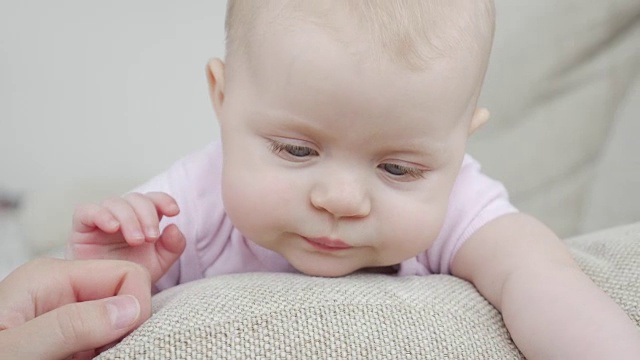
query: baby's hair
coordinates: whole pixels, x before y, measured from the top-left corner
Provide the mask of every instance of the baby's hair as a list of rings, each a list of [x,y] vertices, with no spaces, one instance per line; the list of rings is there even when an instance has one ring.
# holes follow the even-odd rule
[[[345,18],[356,23],[374,49],[393,61],[413,70],[420,70],[426,68],[432,59],[470,51],[480,58],[486,67],[493,37],[495,13],[493,0],[228,0],[226,20],[226,42],[227,62],[237,55],[245,55],[253,37],[267,29],[257,29],[260,16],[267,12],[275,15],[275,19],[285,16],[295,21],[304,13],[303,20],[332,30],[338,11],[345,11]],[[340,34],[336,34],[336,39],[341,40]]]

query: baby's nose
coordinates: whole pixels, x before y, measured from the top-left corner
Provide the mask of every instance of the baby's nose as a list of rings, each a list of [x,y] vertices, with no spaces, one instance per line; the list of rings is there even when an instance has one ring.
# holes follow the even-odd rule
[[[371,207],[370,199],[364,183],[354,176],[341,176],[324,179],[319,182],[313,189],[310,196],[312,205],[318,209],[326,211],[337,217],[365,217],[370,213]]]

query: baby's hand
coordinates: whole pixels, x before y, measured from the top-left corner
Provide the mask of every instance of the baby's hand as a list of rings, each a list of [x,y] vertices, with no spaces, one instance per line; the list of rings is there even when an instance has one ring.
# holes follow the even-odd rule
[[[78,205],[73,216],[72,233],[70,237],[68,256],[74,259],[118,259],[131,261],[144,266],[148,269],[154,283],[167,272],[171,265],[179,258],[185,247],[185,238],[176,225],[168,225],[160,235],[159,223],[163,216],[176,216],[180,210],[174,199],[166,193],[154,192],[145,194],[131,193],[121,197],[107,199],[101,205],[93,204]]]

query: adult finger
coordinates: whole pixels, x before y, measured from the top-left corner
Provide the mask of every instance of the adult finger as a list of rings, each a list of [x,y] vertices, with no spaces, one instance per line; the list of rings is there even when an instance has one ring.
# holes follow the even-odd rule
[[[151,280],[148,271],[139,265],[127,261],[117,260],[64,260],[45,258],[30,261],[16,270],[0,283],[0,310],[19,314],[25,322],[67,304],[101,299],[119,295],[133,295],[141,305],[142,318],[147,318],[150,313]]]
[[[33,359],[62,359],[77,353],[94,350],[112,342],[122,337],[132,330],[141,320],[141,306],[137,299],[130,295],[123,295],[115,297],[79,303],[68,304],[38,317],[20,326],[0,332],[0,347],[3,357],[8,358]]]

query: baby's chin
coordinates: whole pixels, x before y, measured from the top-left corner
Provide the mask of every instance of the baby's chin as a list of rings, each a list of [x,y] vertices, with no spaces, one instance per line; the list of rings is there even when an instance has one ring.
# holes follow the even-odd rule
[[[300,272],[306,275],[318,277],[330,277],[330,278],[346,276],[359,270],[360,268],[341,266],[328,266],[325,264],[306,262],[301,261],[300,264],[294,261],[288,260],[294,268]]]

